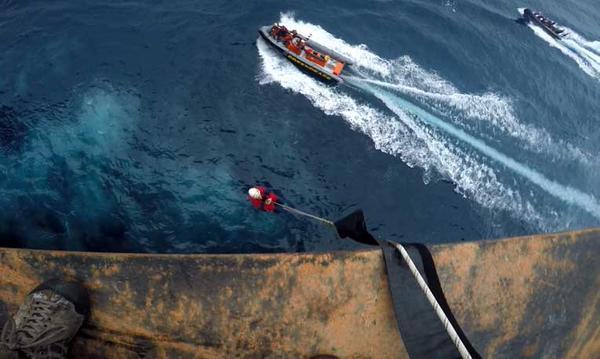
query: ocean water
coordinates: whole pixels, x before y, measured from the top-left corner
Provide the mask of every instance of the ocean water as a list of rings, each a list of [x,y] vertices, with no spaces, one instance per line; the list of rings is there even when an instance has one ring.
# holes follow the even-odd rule
[[[255,211],[246,200],[247,187],[260,183],[274,190],[289,205],[333,220],[356,208],[364,209],[371,232],[382,238],[410,242],[439,243],[576,229],[600,225],[600,5],[594,0],[553,2],[411,1],[235,1],[226,2],[188,1],[149,2],[87,1],[24,2],[3,1],[0,9],[0,246],[96,251],[237,253],[321,251],[356,248],[360,246],[337,238],[330,229],[285,213],[271,214]],[[278,21],[353,58],[356,62],[346,73],[344,85],[328,87],[299,71],[258,38],[257,27]],[[536,28],[515,22],[525,5],[542,12],[568,29],[569,35],[560,43]]]

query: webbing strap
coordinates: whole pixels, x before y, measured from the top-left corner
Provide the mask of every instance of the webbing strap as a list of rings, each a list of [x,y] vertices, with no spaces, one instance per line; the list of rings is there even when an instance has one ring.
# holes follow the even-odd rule
[[[417,281],[420,288],[425,294],[427,299],[445,328],[451,340],[452,340],[463,359],[473,359],[451,323],[434,296],[424,279],[419,272],[414,263],[405,249],[401,244],[395,244],[396,249],[398,250],[408,265],[409,268],[414,277]]]
[[[431,256],[427,248],[421,244],[407,244],[401,245],[387,241],[378,241],[380,246],[383,251],[389,287],[391,293],[397,325],[405,347],[411,359],[432,358],[480,358],[458,325],[452,314],[443,294]]]

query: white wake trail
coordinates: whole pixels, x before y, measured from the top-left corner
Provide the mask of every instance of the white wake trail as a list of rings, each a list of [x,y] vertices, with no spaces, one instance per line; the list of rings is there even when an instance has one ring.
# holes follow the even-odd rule
[[[598,54],[592,50],[587,48],[581,43],[577,41],[575,37],[571,38],[568,34],[563,40],[564,43],[575,52],[581,56],[587,61],[597,74],[600,74],[600,54]]]
[[[554,156],[561,155],[565,160],[575,159],[586,165],[590,165],[592,161],[589,156],[578,148],[561,140],[556,140],[546,131],[527,124],[523,124],[518,121],[508,100],[504,99],[493,93],[486,93],[482,95],[465,94],[456,92],[447,94],[426,91],[410,86],[365,78],[355,78],[354,81],[362,81],[392,90],[396,92],[416,98],[425,100],[436,110],[441,114],[455,119],[458,126],[471,128],[461,121],[465,119],[472,119],[489,123],[501,130],[506,134],[521,141],[530,152]],[[448,110],[455,109],[454,113]]]
[[[396,113],[404,113],[405,109],[414,114],[420,119],[471,146],[480,152],[509,169],[532,182],[548,193],[568,204],[574,205],[584,210],[596,218],[600,219],[600,204],[593,195],[588,194],[572,187],[563,185],[555,181],[549,179],[539,172],[519,162],[488,145],[483,141],[472,136],[460,129],[427,112],[411,103],[384,91],[374,89],[368,86],[362,86],[362,88],[370,92],[386,104],[386,106]]]
[[[458,192],[473,199],[484,207],[507,211],[539,227],[548,227],[549,218],[540,215],[531,203],[521,197],[519,193],[505,186],[497,177],[494,169],[479,161],[429,128],[422,126],[407,113],[396,111],[394,116],[387,115],[366,104],[361,103],[338,89],[325,86],[321,83],[300,72],[289,62],[272,51],[262,39],[258,39],[257,46],[261,61],[262,71],[258,79],[260,84],[276,83],[286,89],[304,96],[316,107],[328,114],[340,116],[354,129],[370,137],[377,149],[385,153],[399,157],[411,167],[418,166],[428,172],[434,170],[454,181]]]
[[[566,37],[570,39],[591,52],[596,55],[600,55],[600,41],[592,41],[588,40],[584,37],[568,27],[564,27],[568,34]]]
[[[597,42],[592,42],[588,41],[571,29],[565,28],[565,32],[568,32],[562,40],[558,40],[549,35],[541,28],[529,22],[528,26],[534,33],[538,37],[546,42],[552,47],[556,48],[565,55],[575,61],[580,68],[588,75],[593,78],[600,80],[600,55],[598,52]]]
[[[320,26],[296,20],[292,14],[281,14],[281,23],[355,60],[353,68],[366,76],[368,82],[379,89],[373,93],[388,109],[381,110],[359,101],[340,87],[328,87],[297,70],[293,65],[270,49],[260,38],[256,43],[261,60],[261,72],[258,79],[261,84],[276,83],[289,91],[303,95],[315,106],[327,114],[339,116],[354,129],[370,137],[378,150],[399,157],[410,166],[422,167],[428,173],[433,170],[452,180],[459,192],[487,208],[505,210],[519,218],[544,229],[556,229],[564,225],[554,205],[530,191],[521,192],[514,187],[516,183],[513,173],[530,180],[531,188],[538,187],[557,199],[583,210],[600,219],[600,206],[593,196],[551,180],[539,172],[498,151],[480,139],[462,129],[469,126],[464,119],[478,120],[501,130],[514,138],[518,138],[538,152],[548,154],[554,160],[565,157],[586,162],[588,155],[577,148],[560,140],[556,141],[543,129],[521,123],[515,115],[510,101],[492,93],[479,95],[463,94],[451,84],[436,74],[423,69],[406,56],[393,60],[384,59],[373,53],[364,45],[351,45],[324,30]],[[419,103],[452,120],[445,122],[431,113],[397,96],[396,92]]]
[[[297,70],[292,64],[272,51],[262,39],[258,39],[257,46],[262,65],[262,71],[258,79],[260,84],[277,83],[284,88],[293,92],[302,94],[314,105],[329,115],[338,115],[348,122],[352,129],[359,131],[369,136],[373,141],[377,149],[388,154],[399,155],[405,162],[411,166],[427,167],[427,158],[428,154],[424,151],[418,150],[423,147],[413,138],[407,135],[408,130],[391,116],[386,115],[372,107],[368,105],[360,103],[353,98],[336,89],[324,85]]]
[[[352,67],[367,75],[370,81],[375,81],[389,88],[424,100],[442,114],[453,118],[460,127],[473,126],[463,120],[472,120],[490,125],[521,142],[525,149],[534,153],[549,155],[562,160],[575,160],[587,166],[594,162],[594,158],[577,147],[563,141],[554,139],[545,129],[521,123],[515,114],[510,101],[494,93],[487,93],[480,95],[462,93],[453,85],[436,74],[422,68],[406,55],[390,61],[374,53],[365,45],[352,45],[341,39],[334,36],[319,26],[295,19],[292,13],[282,13],[279,22],[303,34],[311,35],[312,39],[354,59]],[[450,108],[454,109],[454,113],[448,113]]]

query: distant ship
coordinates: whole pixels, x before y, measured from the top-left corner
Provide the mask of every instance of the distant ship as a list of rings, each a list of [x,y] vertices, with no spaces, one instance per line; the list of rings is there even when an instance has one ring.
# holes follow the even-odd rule
[[[556,25],[556,23],[546,17],[540,12],[533,11],[527,8],[523,12],[523,16],[524,20],[528,21],[538,26],[554,38],[560,40],[567,34],[564,29]]]
[[[329,83],[338,84],[344,82],[340,76],[346,65],[351,65],[353,60],[298,33],[294,30],[289,30],[283,25],[274,24],[274,25],[261,27],[258,32],[267,42],[300,69],[312,75],[325,82]]]

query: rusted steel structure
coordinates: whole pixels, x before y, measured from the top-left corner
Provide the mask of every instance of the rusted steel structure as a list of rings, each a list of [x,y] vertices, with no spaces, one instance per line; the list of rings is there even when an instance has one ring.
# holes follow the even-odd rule
[[[73,350],[76,357],[101,358],[170,357],[192,358],[273,357],[308,357],[319,354],[332,354],[342,358],[407,358],[394,317],[384,264],[379,250],[309,254],[207,255],[167,255],[82,253],[0,248],[0,322],[16,309],[27,293],[40,282],[51,277],[72,276],[83,280],[90,289],[93,307],[91,317],[75,341]],[[429,246],[447,300],[457,320],[479,353],[486,357],[564,357],[591,358],[600,356],[600,228],[584,231],[464,243]]]

